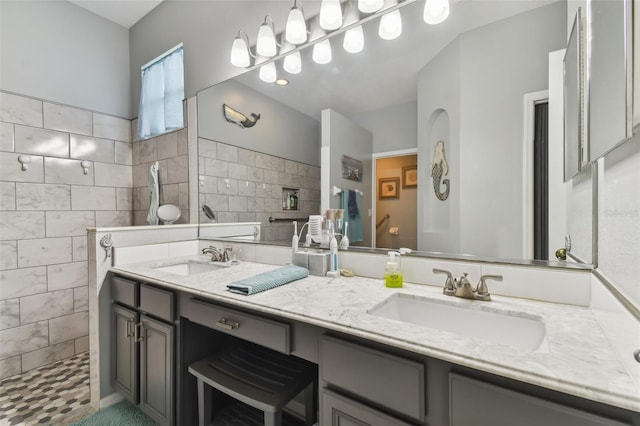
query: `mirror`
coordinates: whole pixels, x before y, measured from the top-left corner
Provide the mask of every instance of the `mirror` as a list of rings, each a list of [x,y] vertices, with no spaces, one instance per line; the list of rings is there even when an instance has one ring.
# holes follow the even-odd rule
[[[311,48],[301,49],[302,73],[290,75],[282,71],[282,59],[275,60],[277,73],[288,80],[286,87],[260,81],[258,68],[198,93],[200,208],[205,204],[213,210],[220,221],[260,221],[262,241],[291,243],[292,220],[320,213],[320,199],[328,199],[331,207],[339,207],[340,197],[332,194],[332,187],[359,189],[351,180],[340,177],[338,185],[323,177],[327,167],[340,168],[341,164],[320,162],[322,150],[347,151],[348,139],[325,146],[325,137],[332,132],[332,120],[321,120],[326,111],[334,112],[352,126],[370,134],[370,154],[346,155],[360,161],[368,183],[362,189],[362,201],[374,205],[377,184],[372,181],[373,155],[412,149],[418,151],[418,250],[503,260],[526,261],[534,260],[533,149],[525,144],[527,127],[535,127],[528,110],[549,97],[549,53],[566,48],[567,5],[565,1],[520,1],[516,2],[463,0],[452,4],[449,20],[433,27],[422,22],[422,1],[401,7],[403,26],[401,37],[387,42],[377,37],[379,18],[363,24],[365,44],[364,51],[353,55],[342,50],[342,34],[331,38],[333,58],[329,65],[313,64]],[[560,147],[560,156],[554,156],[555,177],[547,183],[561,202],[550,201],[556,212],[548,218],[555,225],[537,232],[552,261],[555,249],[565,245],[567,206],[576,197],[584,197],[583,192],[567,196],[562,179],[562,51],[556,66],[561,91],[548,124],[549,147]],[[431,176],[434,148],[438,141],[444,140],[451,194],[444,201],[436,197]],[[240,122],[246,119],[247,127],[224,117],[224,103],[239,113]],[[402,231],[402,217],[393,217],[391,225]],[[364,207],[365,219],[374,230],[378,218],[368,217]],[[591,229],[577,240],[592,240]],[[289,195],[297,196],[296,208],[291,208]],[[591,198],[583,205],[591,216]],[[201,224],[210,221],[201,213]],[[403,189],[400,184],[398,198],[402,199]],[[590,253],[580,259],[590,262]]]

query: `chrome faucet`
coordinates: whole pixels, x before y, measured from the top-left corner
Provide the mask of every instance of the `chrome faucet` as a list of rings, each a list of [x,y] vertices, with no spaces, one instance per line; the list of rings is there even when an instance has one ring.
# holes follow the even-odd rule
[[[222,251],[218,250],[217,248],[213,246],[209,246],[209,247],[202,250],[203,255],[204,254],[210,254],[211,256],[211,260],[217,262],[227,262],[229,259],[229,254],[227,248]]]
[[[473,300],[490,301],[491,297],[486,284],[486,280],[493,279],[491,280],[502,281],[503,277],[500,275],[482,275],[475,289],[472,288],[471,284],[467,278],[467,273],[465,273],[458,279],[453,279],[451,272],[439,269],[433,269],[434,273],[447,275],[443,290],[444,295],[459,297]]]

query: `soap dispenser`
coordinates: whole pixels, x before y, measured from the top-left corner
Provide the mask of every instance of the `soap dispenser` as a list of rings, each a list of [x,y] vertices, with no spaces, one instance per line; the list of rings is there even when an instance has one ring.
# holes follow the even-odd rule
[[[399,288],[403,286],[403,281],[401,269],[400,264],[400,253],[395,251],[388,252],[389,258],[388,262],[386,263],[385,276],[385,286],[391,288]]]

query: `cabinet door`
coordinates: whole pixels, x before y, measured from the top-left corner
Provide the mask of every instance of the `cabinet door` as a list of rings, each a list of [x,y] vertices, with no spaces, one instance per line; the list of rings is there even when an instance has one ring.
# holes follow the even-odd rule
[[[409,424],[381,412],[377,410],[326,389],[321,390],[321,415],[320,424],[324,425],[339,426],[409,426]]]
[[[174,425],[174,326],[158,321],[141,314],[140,321],[140,408],[157,422],[162,425]]]
[[[135,404],[138,402],[138,346],[135,341],[134,336],[134,332],[137,322],[137,313],[134,311],[115,304],[112,305],[111,344],[111,384],[117,390],[127,399]]]

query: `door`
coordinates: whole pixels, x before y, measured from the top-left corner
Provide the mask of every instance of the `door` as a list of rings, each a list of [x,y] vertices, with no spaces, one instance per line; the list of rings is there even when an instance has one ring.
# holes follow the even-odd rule
[[[112,386],[122,394],[127,399],[137,405],[138,397],[138,346],[134,337],[137,320],[137,312],[113,303],[112,308],[111,343],[111,380]]]
[[[409,426],[409,424],[351,399],[326,389],[321,389],[321,424],[335,426]]]

